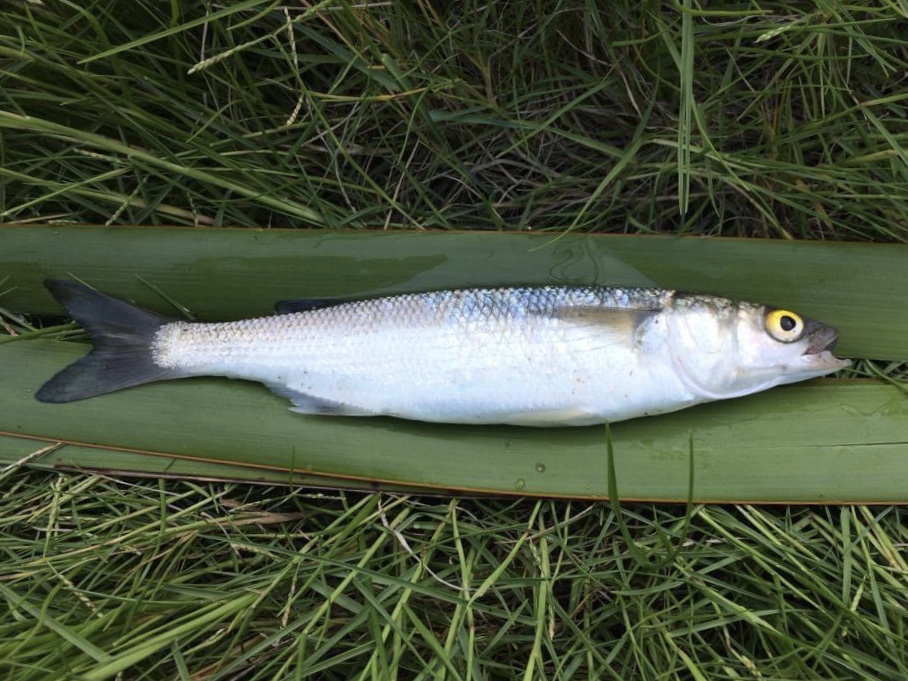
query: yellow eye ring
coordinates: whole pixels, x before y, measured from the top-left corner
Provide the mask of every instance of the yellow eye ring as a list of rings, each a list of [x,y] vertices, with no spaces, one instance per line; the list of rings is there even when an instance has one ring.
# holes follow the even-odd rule
[[[764,323],[766,331],[774,338],[780,342],[789,343],[799,340],[803,335],[805,331],[805,324],[803,319],[797,314],[790,311],[778,309],[767,312]]]

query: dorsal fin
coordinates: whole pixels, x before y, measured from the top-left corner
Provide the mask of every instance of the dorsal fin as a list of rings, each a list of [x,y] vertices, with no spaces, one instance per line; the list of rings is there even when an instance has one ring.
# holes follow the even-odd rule
[[[305,299],[285,300],[277,302],[274,307],[275,312],[280,315],[304,312],[337,306],[351,301],[337,298],[332,299],[310,298]]]

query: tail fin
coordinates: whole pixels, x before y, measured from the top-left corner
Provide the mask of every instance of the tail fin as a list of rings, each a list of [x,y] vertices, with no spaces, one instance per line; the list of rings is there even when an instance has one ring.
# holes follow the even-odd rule
[[[45,285],[76,321],[89,331],[94,345],[93,350],[87,355],[58,373],[40,388],[35,397],[41,402],[60,403],[78,400],[149,382],[180,377],[177,373],[154,363],[151,345],[159,328],[171,320],[76,283],[68,281],[46,280]]]

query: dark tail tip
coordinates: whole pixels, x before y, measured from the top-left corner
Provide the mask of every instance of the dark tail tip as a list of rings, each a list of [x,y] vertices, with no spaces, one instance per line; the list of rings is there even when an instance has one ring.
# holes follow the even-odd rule
[[[179,374],[155,364],[151,346],[160,327],[171,320],[75,282],[48,279],[44,284],[52,294],[66,309],[72,317],[90,333],[94,347],[90,353],[57,374],[41,387],[35,396],[40,402],[63,403],[82,399],[153,381],[176,378]]]

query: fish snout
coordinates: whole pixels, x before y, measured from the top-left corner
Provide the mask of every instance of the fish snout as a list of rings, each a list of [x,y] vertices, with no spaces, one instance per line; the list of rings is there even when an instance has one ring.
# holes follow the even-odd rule
[[[808,345],[804,353],[806,355],[818,354],[825,351],[832,352],[837,344],[838,338],[838,332],[836,328],[821,324],[812,320],[808,320],[806,327]]]

